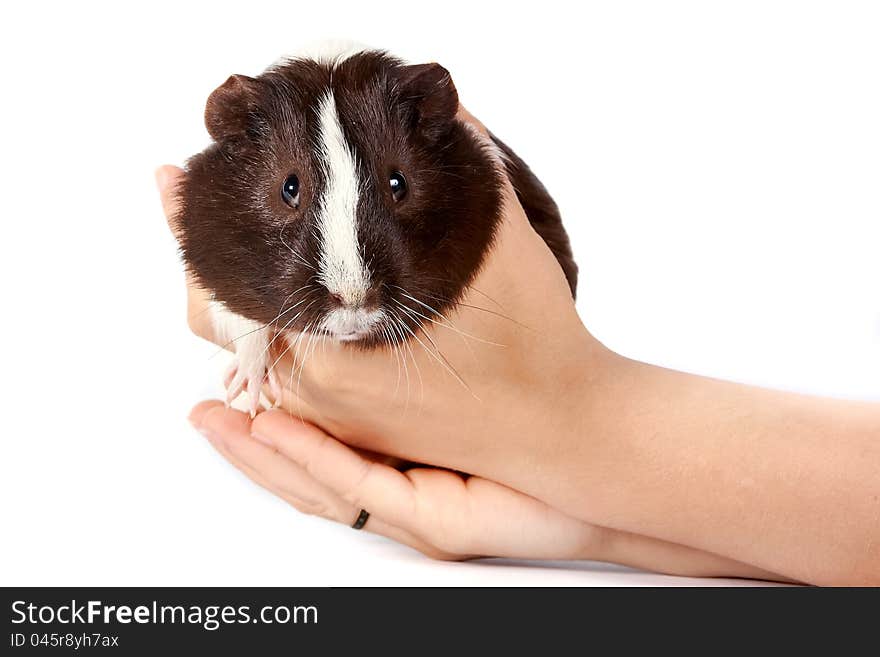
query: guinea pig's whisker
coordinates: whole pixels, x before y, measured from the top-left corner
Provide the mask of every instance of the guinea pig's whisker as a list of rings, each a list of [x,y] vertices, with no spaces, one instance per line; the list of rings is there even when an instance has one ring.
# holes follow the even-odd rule
[[[473,391],[470,386],[460,375],[457,370],[443,353],[430,334],[423,331],[422,334],[429,342],[434,349],[436,354],[451,372],[474,397],[479,400],[477,396]],[[471,352],[473,354],[472,349]]]
[[[389,309],[389,313],[392,315],[393,321],[391,325],[393,330],[398,337],[404,349],[404,363],[406,366],[406,356],[407,352],[412,360],[420,385],[420,411],[424,403],[424,384],[420,368],[413,349],[402,328],[407,328],[405,323],[394,310]],[[409,375],[407,369],[407,373],[408,391],[409,389]]]
[[[438,310],[427,304],[419,300],[410,294],[403,288],[399,286],[394,286],[402,291],[403,295],[432,312],[443,319],[448,321],[448,319],[444,316]]]
[[[503,305],[492,297],[484,292],[476,288],[472,285],[467,285],[467,288],[479,294],[494,304],[500,309],[503,310],[505,309]]]
[[[289,342],[288,342],[286,347],[281,351],[279,355],[271,365],[267,369],[267,373],[271,373],[275,366],[290,350],[291,346]],[[276,399],[274,404],[277,406],[280,400]],[[276,382],[280,382],[276,376]],[[282,392],[282,401],[283,399],[283,389]]]
[[[273,319],[268,322],[268,324],[272,324],[278,321],[281,317],[297,307],[307,299],[315,291],[311,291],[304,295],[302,299],[285,310],[280,311]],[[282,304],[282,309],[292,295],[310,286],[309,285],[303,286],[289,295]]]
[[[212,354],[211,359],[241,339],[256,332],[268,329],[270,325],[274,323],[284,315],[294,309],[307,299],[312,294],[318,290],[312,290],[300,301],[289,308],[278,314],[273,319],[259,327],[246,331],[223,344],[218,347],[217,351]],[[282,330],[286,329],[292,322],[288,322]],[[296,291],[287,296],[288,300]],[[269,344],[271,344],[277,336],[276,335]],[[298,288],[303,289],[309,285]]]
[[[428,296],[443,303],[447,303],[453,306],[458,306],[475,310],[481,311],[511,322],[529,331],[534,331],[535,329],[505,314],[481,307],[463,302],[441,297],[435,295],[425,294]]]
[[[299,348],[304,337],[307,333],[311,336],[310,330],[314,322],[309,321],[304,328],[296,337],[291,345],[294,350],[293,361],[288,382],[288,389],[291,389],[294,375],[297,369],[297,362],[299,360]],[[301,422],[304,420],[302,412],[302,402],[299,396],[299,384],[297,384],[297,393],[298,411]],[[300,366],[300,375],[302,370]],[[288,412],[292,415],[292,411]],[[304,361],[301,362],[304,366]]]
[[[421,313],[415,313],[419,316],[440,326],[443,326],[458,333],[463,336],[471,338],[478,341],[497,346],[505,346],[500,344],[472,335],[459,329],[455,325],[450,319],[431,306],[421,301],[408,292],[407,290],[399,286],[394,286],[402,291],[404,296],[410,299],[442,319],[445,322],[439,322]],[[413,309],[407,308],[413,312],[417,312]]]
[[[398,305],[403,311],[417,323],[423,326],[423,322],[420,321],[423,319],[437,325],[454,331],[464,335],[464,333],[460,331],[452,324],[446,321],[438,321],[431,317],[413,308],[412,308],[396,299],[394,299],[394,303]]]
[[[280,330],[276,332],[272,339],[260,354],[261,357],[267,352],[278,337],[283,334],[284,331],[308,310],[317,300],[313,300],[313,301],[286,323]],[[272,365],[273,368],[278,361],[277,359]]]
[[[395,302],[400,306],[411,316],[420,317],[425,319],[444,328],[451,330],[459,335],[472,357],[476,358],[473,348],[466,338],[471,338],[480,342],[494,345],[501,346],[471,335],[459,330],[455,326],[437,321],[395,300]]]
[[[273,320],[270,320],[269,324],[271,324],[278,320],[284,313],[284,307],[288,302],[298,291],[302,289],[307,286],[302,286],[302,287],[294,291],[287,295],[280,305],[278,312]]]
[[[409,326],[404,323],[401,325],[409,334],[414,339],[420,344],[427,354],[433,358],[438,363],[463,386],[469,392],[477,399],[479,399],[470,387],[455,369],[442,353],[427,333],[422,334],[431,342],[435,349],[436,353],[430,349],[428,347]]]
[[[402,343],[395,332],[393,324],[390,324],[383,327],[389,338],[396,360],[398,372],[398,378],[395,390],[395,396],[400,386],[401,376],[401,368],[403,371],[406,384],[406,396],[404,410],[404,414],[408,411],[411,394],[411,385],[406,353],[405,349],[401,350]]]
[[[457,178],[463,180],[468,180],[465,176],[449,172],[443,168],[436,169],[426,168],[420,168],[420,172],[437,173],[444,176],[452,177]],[[460,167],[463,168],[468,168],[466,167]]]
[[[445,324],[441,324],[427,317],[424,317],[437,324],[444,326],[461,334],[479,341],[485,342],[488,344],[493,344],[497,346],[504,346],[469,334],[458,329],[450,319],[431,306],[416,298],[406,290],[399,286],[394,286],[402,291],[404,296],[410,299],[431,312],[445,321]],[[425,295],[429,296],[433,295]]]
[[[505,347],[506,345],[481,338],[461,330],[449,322],[440,322],[400,303],[399,301],[395,300],[396,304],[406,309],[411,313],[432,323],[452,331],[465,338],[469,338],[488,345],[501,347]]]
[[[402,324],[403,329],[414,339],[418,342],[428,356],[429,356],[448,372],[451,375],[466,389],[473,394],[466,382],[461,377],[454,368],[453,368],[430,349],[428,347],[413,331],[410,327],[405,324]]]
[[[445,358],[432,336],[426,331],[422,330],[422,333],[429,342],[437,354],[451,367],[451,363]],[[419,317],[426,317],[416,311],[404,305],[397,302],[403,312],[411,318],[414,322],[419,323]]]
[[[193,320],[199,318],[206,313],[211,312],[213,308],[211,303],[207,303],[202,309],[197,312],[187,317],[192,325]]]
[[[288,246],[288,250],[294,257],[294,261],[311,270],[315,272],[316,267],[307,261],[305,259],[303,256]]]
[[[296,393],[297,399],[301,400],[300,393],[301,381],[304,368],[307,361],[312,352],[315,340],[317,334],[313,331],[309,331],[309,338],[303,358],[302,362],[300,365],[297,378]],[[300,417],[301,421],[305,421],[302,415],[302,406],[300,401],[299,406]]]
[[[282,359],[290,350],[292,346],[292,342],[288,341],[287,346],[278,356],[271,364],[266,370],[271,371]],[[299,314],[296,316],[299,317]]]
[[[274,335],[260,354],[260,358],[269,350],[277,338],[294,322],[301,316],[303,311],[301,311],[284,325],[280,330],[275,331]],[[287,309],[277,315],[274,319],[269,322],[266,326],[273,324],[279,320],[281,316],[295,309],[303,303],[308,300],[309,296],[314,293],[314,291],[310,291],[299,301]],[[287,297],[288,299],[296,292],[309,286],[308,285],[302,287]]]
[[[388,327],[383,324],[378,327],[378,333],[382,338],[383,342],[387,345],[389,353],[389,357],[394,359],[394,361],[397,367],[397,376],[393,396],[395,399],[399,391],[402,375],[399,356],[394,347]]]
[[[286,242],[283,235],[283,232],[288,222],[284,222],[281,227],[279,233],[279,238],[282,243],[290,252],[296,258],[299,263],[315,271],[317,268],[306,260],[302,255]]]
[[[501,310],[505,310],[504,306],[495,299],[483,291],[477,288],[472,284],[466,284],[467,289],[471,290],[482,296],[495,305]],[[455,284],[456,282],[446,278],[424,276],[424,280],[431,280],[451,284]],[[430,297],[442,302],[451,303],[455,303],[455,301],[451,299],[436,296],[423,291],[425,296]]]

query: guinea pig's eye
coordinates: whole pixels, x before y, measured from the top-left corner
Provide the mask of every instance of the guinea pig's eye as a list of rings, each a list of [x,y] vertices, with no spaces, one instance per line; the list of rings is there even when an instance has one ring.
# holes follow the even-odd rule
[[[295,209],[299,207],[299,199],[300,183],[298,178],[295,174],[291,174],[284,181],[281,192],[282,198],[287,205]]]
[[[402,173],[394,171],[389,178],[389,182],[392,195],[395,202],[401,201],[407,195],[407,183]]]

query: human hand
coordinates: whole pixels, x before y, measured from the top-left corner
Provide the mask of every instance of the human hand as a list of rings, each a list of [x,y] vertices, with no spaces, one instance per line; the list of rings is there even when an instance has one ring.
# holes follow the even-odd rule
[[[442,469],[419,467],[400,472],[373,455],[357,452],[318,429],[279,409],[261,413],[252,423],[248,414],[228,408],[219,401],[208,401],[195,406],[189,419],[227,460],[256,483],[288,502],[301,512],[351,525],[363,507],[371,511],[364,529],[400,542],[436,559],[459,560],[483,556],[543,559],[597,559],[602,553],[603,529],[572,519],[533,498],[496,483]]]
[[[429,498],[454,518],[464,503],[477,505],[484,523],[457,525],[459,543],[443,543],[421,517],[394,516],[401,527],[378,515],[370,528],[441,558],[462,558],[474,554],[536,558],[594,558],[681,574],[777,577],[740,562],[656,538],[596,525],[594,510],[604,508],[606,518],[619,521],[608,482],[621,481],[614,473],[628,471],[627,451],[609,440],[609,422],[627,425],[619,411],[627,408],[628,388],[640,379],[628,362],[605,349],[581,325],[557,261],[533,230],[509,188],[506,210],[494,247],[473,285],[454,311],[427,327],[405,347],[367,352],[324,343],[305,360],[296,350],[277,363],[288,383],[281,400],[289,410],[323,428],[326,444],[347,444],[417,462],[437,464],[443,468],[419,468],[414,480],[380,464],[368,469],[387,473],[388,493],[413,494],[397,484],[408,482],[414,490],[430,481]],[[229,434],[214,432],[216,447],[252,478],[301,508],[350,523],[358,509],[324,483],[320,505],[308,506],[290,490],[313,486],[289,467],[293,460],[266,459],[241,428],[242,417],[231,410],[223,413],[240,424]],[[189,279],[189,324],[196,334],[216,341],[206,311],[210,296]],[[157,175],[166,215],[174,231],[174,186],[182,171],[164,166]],[[565,536],[555,548],[542,540],[558,532]],[[467,482],[449,469],[474,473]],[[509,518],[491,513],[499,508],[514,513]],[[346,449],[335,454],[343,460],[356,453]],[[649,515],[643,523],[656,529],[656,521]]]
[[[426,466],[412,467],[402,472],[384,463],[381,455],[354,450],[324,432],[280,409],[261,413],[252,421],[248,414],[231,409],[217,400],[197,404],[189,419],[230,463],[259,485],[288,502],[299,511],[349,525],[359,517],[361,509],[370,509],[369,519],[362,528],[408,546],[434,559],[462,560],[480,557],[605,561],[678,575],[782,579],[777,575],[742,563],[680,545],[579,521],[528,495],[486,479]]]

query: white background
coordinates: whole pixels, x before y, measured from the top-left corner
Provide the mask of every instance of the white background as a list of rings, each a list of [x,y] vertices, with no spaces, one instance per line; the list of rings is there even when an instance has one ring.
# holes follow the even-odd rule
[[[880,11],[873,2],[728,2],[505,3],[492,10],[477,2],[265,3],[227,3],[4,4],[0,11],[2,244],[2,416],[0,583],[117,585],[593,584],[693,583],[591,565],[436,564],[387,541],[299,515],[234,472],[184,420],[192,403],[217,393],[224,356],[187,333],[181,268],[153,189],[152,170],[163,162],[179,163],[208,144],[201,113],[208,93],[232,72],[255,74],[282,54],[325,36],[353,38],[419,61],[438,60],[451,71],[464,103],[530,163],[560,203],[581,266],[580,309],[589,328],[610,347],[626,355],[667,366],[766,386],[880,400],[880,84]]]

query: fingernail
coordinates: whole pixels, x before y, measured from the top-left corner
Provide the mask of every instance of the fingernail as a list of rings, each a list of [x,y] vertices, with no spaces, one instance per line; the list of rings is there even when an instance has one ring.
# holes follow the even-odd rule
[[[251,435],[253,439],[265,445],[270,447],[274,447],[274,444],[269,438],[262,434],[253,432]]]

